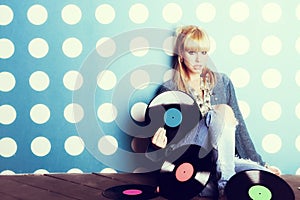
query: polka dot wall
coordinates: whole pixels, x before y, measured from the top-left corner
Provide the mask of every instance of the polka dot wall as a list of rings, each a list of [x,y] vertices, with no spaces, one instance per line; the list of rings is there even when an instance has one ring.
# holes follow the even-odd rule
[[[278,0],[270,1],[191,1],[182,2],[178,0],[157,2],[143,1],[34,1],[19,2],[2,0],[0,4],[0,174],[24,173],[83,172],[100,172],[139,171],[141,161],[138,154],[133,152],[131,145],[132,137],[144,132],[133,124],[143,121],[143,114],[157,86],[171,76],[170,62],[172,54],[173,37],[172,33],[177,26],[194,24],[204,28],[210,36],[212,46],[210,52],[211,64],[215,66],[217,71],[228,74],[233,82],[243,115],[256,148],[265,161],[280,168],[283,173],[300,174],[300,29],[300,2],[295,0],[284,2]]]

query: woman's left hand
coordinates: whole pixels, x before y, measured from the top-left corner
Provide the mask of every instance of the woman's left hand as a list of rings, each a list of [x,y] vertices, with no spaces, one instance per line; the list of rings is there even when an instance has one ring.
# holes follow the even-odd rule
[[[282,175],[281,174],[281,171],[278,167],[274,166],[268,166],[267,169],[268,169],[273,173],[278,176]]]

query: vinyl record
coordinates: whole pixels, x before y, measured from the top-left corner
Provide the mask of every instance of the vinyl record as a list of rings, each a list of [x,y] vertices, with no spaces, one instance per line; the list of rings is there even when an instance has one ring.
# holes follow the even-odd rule
[[[215,167],[213,164],[211,154],[199,146],[195,145],[191,145],[187,146],[183,146],[177,149],[170,153],[166,160],[163,164],[160,171],[159,181],[160,195],[170,200],[175,199],[190,199],[199,194],[203,190],[207,183],[212,173],[212,171]]]
[[[183,92],[179,91],[167,91],[158,95],[152,99],[148,106],[146,110],[145,119],[148,130],[151,133],[155,133],[159,127],[164,127],[167,132],[168,142],[172,143],[176,143],[187,133],[195,127],[202,117],[197,104],[191,96]]]
[[[129,185],[121,185],[109,188],[104,191],[103,191],[102,195],[110,199],[121,200],[119,199],[126,200],[142,200],[140,199],[146,200],[154,198],[158,196],[157,192],[156,191],[156,187],[151,186],[147,185],[131,184],[127,184]]]
[[[291,188],[283,179],[276,175],[266,171],[258,170],[247,170],[238,173],[231,177],[226,186],[224,191],[226,196],[228,200],[294,200],[295,198],[294,192]]]

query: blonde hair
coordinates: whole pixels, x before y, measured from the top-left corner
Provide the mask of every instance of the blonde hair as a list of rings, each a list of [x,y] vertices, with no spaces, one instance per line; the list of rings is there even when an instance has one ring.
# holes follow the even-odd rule
[[[188,77],[187,74],[187,68],[182,60],[182,56],[184,51],[209,51],[210,47],[210,43],[209,38],[205,31],[196,26],[191,25],[189,26],[185,26],[181,27],[176,30],[176,38],[175,47],[174,51],[176,55],[175,58],[174,69],[174,73],[173,80],[177,86],[180,91],[188,92],[188,89],[186,81]],[[201,76],[204,77],[208,77],[211,84],[211,89],[214,87],[216,79],[214,73],[206,66],[204,66]]]

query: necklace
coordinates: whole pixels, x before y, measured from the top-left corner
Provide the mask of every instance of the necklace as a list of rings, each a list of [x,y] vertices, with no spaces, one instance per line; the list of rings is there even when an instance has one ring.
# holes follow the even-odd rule
[[[211,97],[212,93],[211,84],[207,73],[205,77],[204,78],[201,74],[200,77],[200,83],[199,87],[202,94],[199,94],[194,88],[189,85],[189,90],[192,95],[196,101],[197,104],[202,115],[203,116],[205,116],[206,115],[208,111],[212,109],[211,102]]]

